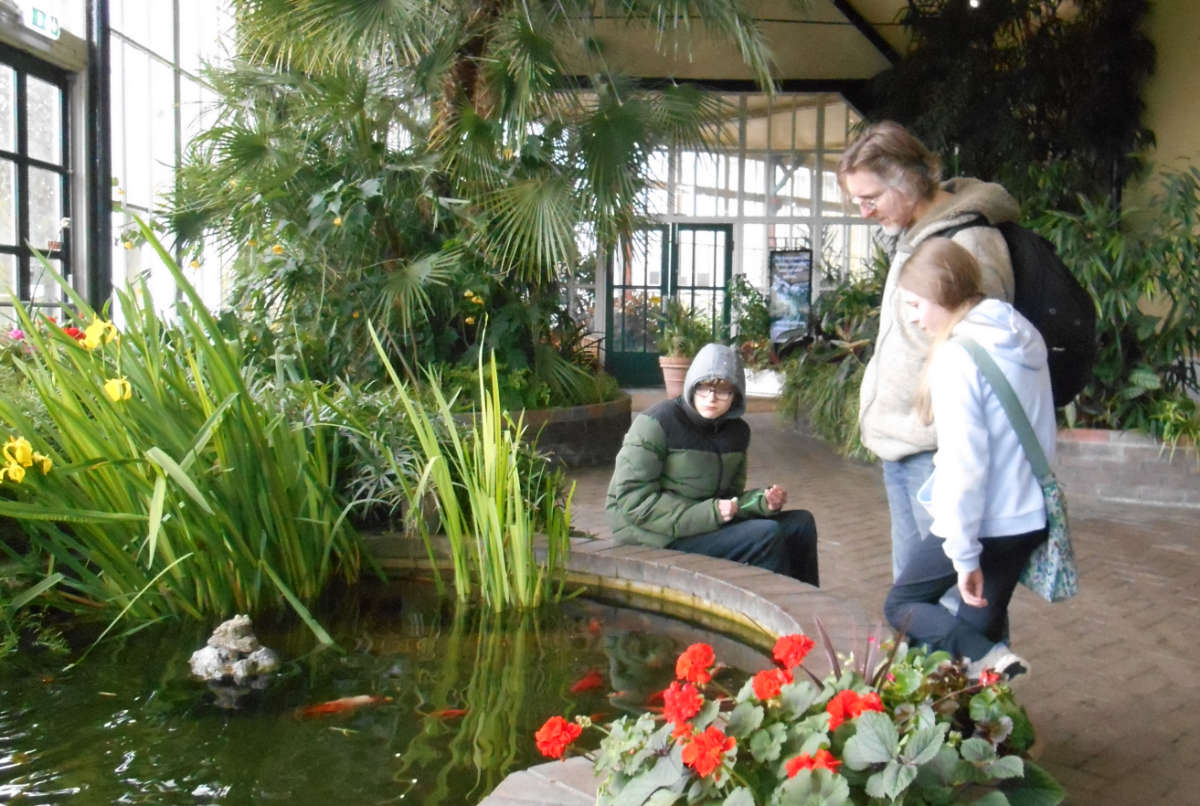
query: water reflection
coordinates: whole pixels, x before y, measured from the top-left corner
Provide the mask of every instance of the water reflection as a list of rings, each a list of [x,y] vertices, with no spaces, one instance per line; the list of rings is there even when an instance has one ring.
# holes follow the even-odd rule
[[[443,806],[477,802],[509,773],[540,761],[531,736],[548,716],[586,714],[608,719],[644,708],[646,701],[670,682],[677,653],[696,640],[714,644],[718,656],[749,672],[770,664],[761,652],[692,625],[642,611],[582,599],[523,615],[504,615],[447,605],[412,587],[360,591],[324,622],[345,651],[311,651],[311,634],[301,625],[255,620],[256,633],[282,657],[281,671],[266,688],[239,699],[237,710],[222,709],[205,685],[188,678],[188,656],[209,634],[203,626],[152,628],[96,650],[83,664],[62,673],[60,659],[25,652],[8,660],[0,671],[0,801],[23,795],[32,802],[53,803],[75,798],[98,803],[245,803],[269,800],[300,804],[407,802]],[[370,705],[302,719],[306,706],[369,694]]]

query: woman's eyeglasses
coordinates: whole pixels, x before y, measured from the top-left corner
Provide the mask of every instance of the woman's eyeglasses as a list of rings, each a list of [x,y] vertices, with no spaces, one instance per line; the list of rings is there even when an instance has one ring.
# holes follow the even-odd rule
[[[698,396],[701,395],[709,396],[719,401],[723,401],[731,399],[735,391],[733,387],[724,387],[711,384],[700,384],[696,386],[694,394]]]

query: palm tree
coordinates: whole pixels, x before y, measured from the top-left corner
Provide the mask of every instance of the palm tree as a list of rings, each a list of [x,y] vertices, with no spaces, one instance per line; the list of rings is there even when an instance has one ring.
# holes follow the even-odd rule
[[[669,82],[651,89],[628,79],[605,60],[598,26],[614,23],[645,30],[664,53],[699,27],[734,44],[763,87],[770,87],[769,56],[753,16],[741,0],[237,0],[237,60],[230,69],[208,71],[221,99],[218,124],[192,144],[169,215],[183,248],[195,248],[204,232],[217,231],[242,251],[242,306],[288,313],[315,353],[329,346],[328,331],[351,332],[368,316],[390,334],[390,347],[401,357],[454,361],[485,345],[477,333],[484,309],[490,313],[487,341],[511,367],[537,367],[555,394],[591,377],[533,355],[561,337],[546,332],[548,315],[556,307],[557,283],[578,261],[582,234],[604,249],[624,242],[645,218],[649,164],[655,153],[670,148],[703,148],[730,113],[719,99],[696,88]],[[350,349],[327,357],[331,372],[370,368],[370,356]],[[367,344],[350,336],[333,343]]]

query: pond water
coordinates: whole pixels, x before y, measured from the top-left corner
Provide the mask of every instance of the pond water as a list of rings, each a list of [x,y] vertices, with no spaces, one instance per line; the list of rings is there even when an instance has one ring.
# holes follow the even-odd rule
[[[749,673],[771,664],[764,653],[719,633],[633,607],[579,598],[523,616],[498,617],[441,603],[422,585],[408,586],[358,590],[322,621],[345,651],[314,651],[311,633],[297,624],[255,622],[257,637],[282,657],[282,668],[265,689],[240,695],[233,709],[204,684],[190,679],[187,660],[215,626],[159,625],[98,646],[83,662],[68,670],[62,657],[29,649],[0,662],[0,801],[38,803],[210,803],[365,804],[414,803],[426,806],[475,804],[509,773],[542,761],[531,737],[548,716],[586,714],[606,721],[626,711],[640,713],[648,697],[671,682],[676,657],[690,642],[705,641],[714,645],[729,687],[736,689]],[[331,715],[306,716],[306,707],[345,697],[368,699],[372,702]],[[85,646],[86,636],[72,635],[72,645]]]

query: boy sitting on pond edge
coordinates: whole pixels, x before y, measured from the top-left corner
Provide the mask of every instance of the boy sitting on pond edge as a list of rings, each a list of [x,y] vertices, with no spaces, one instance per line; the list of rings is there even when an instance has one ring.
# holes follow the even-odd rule
[[[745,490],[750,427],[741,417],[746,411],[744,370],[740,355],[730,346],[710,342],[699,351],[688,370],[682,396],[660,402],[637,415],[624,438],[607,491],[605,506],[615,540],[717,557],[760,567],[818,586],[817,528],[812,514],[806,510],[784,510],[788,492],[775,484],[765,489]]]

